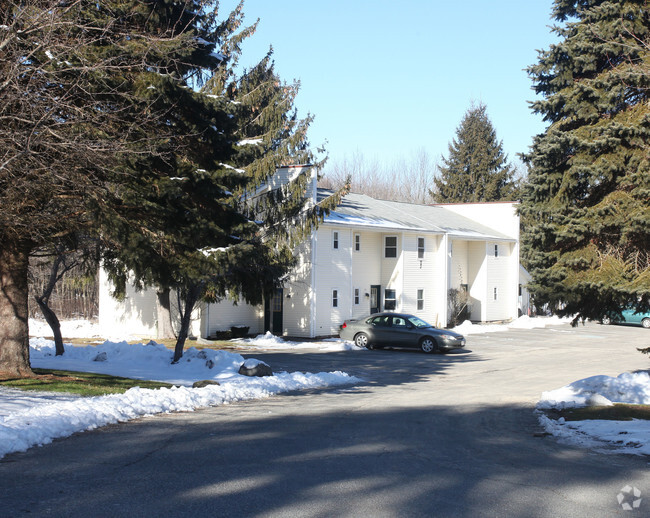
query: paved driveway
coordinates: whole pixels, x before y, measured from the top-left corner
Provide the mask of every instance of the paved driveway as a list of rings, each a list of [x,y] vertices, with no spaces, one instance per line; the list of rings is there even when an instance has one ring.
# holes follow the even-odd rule
[[[650,332],[639,328],[590,324],[575,329],[565,326],[536,330],[519,330],[468,337],[468,352],[430,356],[411,351],[295,352],[253,353],[277,370],[327,371],[343,370],[367,380],[354,387],[296,393],[208,409],[199,412],[152,417],[83,434],[20,454],[13,454],[0,461],[0,508],[3,516],[343,516],[555,517],[650,516],[649,458],[599,454],[562,445],[550,437],[542,437],[532,409],[540,393],[594,374],[616,375],[623,371],[649,368],[650,360],[635,350],[650,343]],[[616,496],[625,485],[638,487],[644,499],[639,510],[623,511]]]

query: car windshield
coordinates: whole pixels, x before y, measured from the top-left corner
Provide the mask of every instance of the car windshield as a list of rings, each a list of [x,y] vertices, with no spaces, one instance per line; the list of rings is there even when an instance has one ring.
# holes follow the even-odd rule
[[[417,328],[435,327],[432,325],[417,317],[412,317],[408,319],[410,323],[411,323]]]

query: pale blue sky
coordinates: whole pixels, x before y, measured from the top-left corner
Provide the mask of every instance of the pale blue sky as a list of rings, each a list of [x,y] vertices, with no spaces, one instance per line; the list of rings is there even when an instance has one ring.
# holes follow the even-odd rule
[[[545,125],[539,116],[532,114],[527,102],[535,98],[530,79],[524,69],[537,62],[537,49],[546,49],[556,39],[549,30],[552,0],[466,0],[462,2],[431,0],[372,1],[246,0],[244,6],[247,24],[260,17],[258,31],[243,46],[242,65],[250,67],[264,55],[269,46],[273,45],[276,70],[285,81],[300,79],[301,89],[296,103],[301,116],[311,113],[316,117],[309,134],[313,146],[326,142],[331,161],[351,158],[357,149],[369,160],[376,158],[387,164],[401,157],[407,158],[422,147],[435,159],[444,154],[464,114],[473,102],[483,102],[510,159],[527,150],[533,135],[544,131]],[[236,4],[235,0],[221,1],[222,15]]]

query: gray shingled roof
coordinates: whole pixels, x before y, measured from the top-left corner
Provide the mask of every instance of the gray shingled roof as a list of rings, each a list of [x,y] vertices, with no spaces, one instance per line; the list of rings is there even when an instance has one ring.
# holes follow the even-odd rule
[[[401,202],[378,200],[363,194],[350,193],[343,197],[342,202],[324,221],[329,224],[392,230],[408,230],[432,233],[447,233],[453,236],[469,238],[512,241],[513,239],[495,230],[440,206],[421,205]],[[317,192],[317,198],[319,202],[334,192],[320,187]]]

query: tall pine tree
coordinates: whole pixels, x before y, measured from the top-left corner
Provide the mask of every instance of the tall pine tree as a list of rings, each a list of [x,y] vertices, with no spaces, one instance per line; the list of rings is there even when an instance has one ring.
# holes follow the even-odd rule
[[[554,0],[553,17],[559,24],[553,30],[562,40],[539,54],[539,63],[528,68],[536,90],[544,98],[533,103],[532,108],[549,123],[546,133],[536,136],[527,160],[531,167],[521,211],[523,227],[523,255],[533,275],[532,289],[538,304],[547,303],[561,314],[576,315],[576,319],[600,318],[608,311],[616,311],[628,305],[647,307],[650,294],[650,178],[648,148],[650,136],[650,75],[649,71],[650,13],[646,0]]]
[[[254,304],[261,303],[294,263],[292,245],[309,231],[326,210],[326,206],[311,207],[305,194],[312,180],[312,170],[304,169],[286,184],[267,190],[280,166],[314,163],[306,134],[311,118],[299,119],[293,106],[299,84],[285,84],[276,74],[269,54],[256,66],[236,76],[234,68],[240,54],[240,41],[253,32],[254,27],[241,29],[241,4],[224,23],[215,25],[210,41],[217,42],[217,53],[222,60],[219,66],[209,70],[210,77],[200,90],[186,88],[178,94],[167,95],[175,128],[184,128],[169,144],[173,151],[164,165],[169,167],[166,173],[121,189],[119,193],[125,204],[140,212],[144,228],[132,227],[131,218],[105,220],[102,224],[105,240],[109,234],[113,244],[104,252],[104,266],[121,293],[129,281],[140,287],[155,287],[162,300],[171,290],[177,294],[180,318],[173,362],[181,358],[188,333],[192,311],[199,301],[215,302],[227,296]],[[124,166],[135,170],[157,170],[160,166],[157,160],[145,159]],[[339,197],[335,196],[325,204],[330,206]],[[202,29],[211,28],[203,22]]]
[[[502,142],[497,140],[496,132],[487,114],[485,104],[470,108],[466,113],[456,131],[456,137],[449,145],[449,158],[442,157],[442,165],[438,166],[440,175],[434,179],[435,187],[431,194],[435,202],[476,202],[512,200],[516,195],[513,179],[514,168],[507,162],[507,157],[503,151]]]

